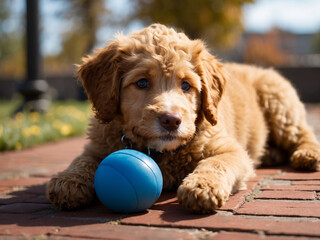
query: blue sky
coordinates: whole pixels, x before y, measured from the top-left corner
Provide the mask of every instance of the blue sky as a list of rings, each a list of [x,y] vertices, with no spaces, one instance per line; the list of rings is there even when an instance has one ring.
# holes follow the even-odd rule
[[[246,29],[251,31],[262,32],[266,31],[274,26],[277,26],[290,31],[297,33],[309,33],[320,30],[320,0],[258,0],[253,4],[249,4],[245,5],[243,14],[244,18],[244,24]]]
[[[316,31],[320,31],[320,0],[256,0],[254,4],[246,4],[243,10],[244,24],[246,31],[265,32],[274,27],[279,27],[297,33],[311,33]],[[56,18],[54,14],[55,10],[64,7],[61,1],[56,1],[40,0],[42,13],[45,17],[43,20],[43,36],[42,52],[45,54],[54,54],[59,52],[61,39],[59,38],[59,34],[67,30],[70,26],[61,20]],[[110,27],[105,27],[98,32],[99,46],[103,45],[108,39],[112,38],[113,34],[122,30],[126,33],[136,30],[143,27],[139,22],[134,22],[126,29],[117,29]],[[133,8],[130,8],[130,0],[109,0],[107,3],[108,7],[121,17],[124,13],[128,13]],[[14,0],[13,2],[16,13],[23,11],[25,1],[21,0]]]

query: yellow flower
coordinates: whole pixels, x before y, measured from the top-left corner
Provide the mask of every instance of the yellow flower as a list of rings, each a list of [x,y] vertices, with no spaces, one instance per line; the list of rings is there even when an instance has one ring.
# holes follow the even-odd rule
[[[47,112],[45,115],[46,119],[50,120],[53,119],[54,115],[52,112]]]
[[[54,120],[52,125],[53,125],[54,128],[58,130],[60,129],[63,124],[60,120]]]
[[[22,112],[18,112],[15,116],[16,120],[21,122],[24,118],[24,114]]]
[[[31,112],[29,115],[29,120],[30,118],[31,122],[37,122],[39,120],[40,114],[37,112]]]
[[[83,112],[77,111],[78,112],[74,112],[72,116],[77,120],[82,122],[86,120],[87,118]]]
[[[73,127],[69,124],[63,124],[60,129],[60,133],[64,136],[67,136],[71,134],[73,129],[71,128]]]
[[[22,132],[23,136],[28,138],[31,134],[30,128],[26,127],[27,128],[23,128]]]
[[[24,113],[20,112],[18,112],[15,116],[15,121],[12,123],[14,123],[17,128],[18,126],[18,128],[22,126],[22,122],[24,121],[25,117]]]
[[[22,131],[22,134],[26,137],[30,137],[32,135],[36,136],[39,135],[40,131],[40,128],[38,126],[34,125],[31,126],[26,128],[25,127]]]
[[[40,131],[40,128],[38,126],[34,125],[33,124],[30,128],[30,130],[31,134],[35,136],[39,135]]]

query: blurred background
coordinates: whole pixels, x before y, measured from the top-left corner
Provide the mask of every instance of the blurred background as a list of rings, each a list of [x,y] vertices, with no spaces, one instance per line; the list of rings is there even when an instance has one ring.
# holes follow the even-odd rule
[[[39,21],[40,75],[49,85],[51,99],[56,100],[87,100],[86,96],[75,75],[75,64],[81,63],[81,57],[92,52],[94,48],[105,46],[106,41],[112,38],[115,33],[122,32],[126,34],[143,28],[152,23],[157,22],[171,26],[183,31],[191,38],[201,38],[206,41],[213,54],[223,61],[233,61],[254,64],[266,67],[274,67],[293,82],[304,102],[320,102],[320,0],[173,0],[39,0]],[[8,101],[19,101],[18,87],[27,79],[26,46],[26,0],[0,0],[0,117],[5,117],[4,108],[8,112],[13,111],[14,107],[8,108]],[[0,122],[0,151],[1,149],[1,139],[4,135],[4,128]],[[73,135],[69,125],[69,130],[65,127],[64,135]],[[61,131],[63,120],[60,124],[56,123],[56,129]],[[12,143],[12,148],[18,149],[17,140]],[[30,132],[26,135],[32,136]]]
[[[201,38],[205,39],[215,55],[224,61],[234,61],[276,67],[290,76],[296,85],[302,85],[296,78],[297,73],[288,67],[305,69],[312,75],[313,68],[320,68],[320,0],[314,0],[204,0],[199,1],[191,0],[81,0],[39,0],[40,28],[40,47],[43,60],[42,66],[43,76],[55,90],[55,97],[59,99],[77,98],[81,99],[85,98],[75,84],[74,75],[75,69],[74,64],[81,63],[81,57],[92,52],[93,48],[105,46],[105,42],[113,37],[113,34],[120,31],[126,34],[144,27],[155,21],[179,28],[192,38]],[[26,52],[25,41],[26,3],[22,0],[0,0],[0,98],[9,99],[14,96],[17,82],[23,81],[26,75]],[[315,97],[305,96],[304,100],[309,101],[320,100]],[[306,74],[302,72],[304,77],[301,81],[306,81]]]

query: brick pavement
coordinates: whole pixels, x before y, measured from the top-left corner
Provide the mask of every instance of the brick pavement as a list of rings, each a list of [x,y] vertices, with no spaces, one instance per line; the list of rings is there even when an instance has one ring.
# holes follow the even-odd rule
[[[158,201],[151,209],[139,214],[120,214],[112,213],[97,201],[90,208],[74,211],[60,211],[50,204],[45,197],[45,185],[51,175],[66,168],[72,159],[80,153],[86,141],[85,137],[79,137],[16,152],[8,152],[0,154],[0,239],[167,239],[245,239],[249,240],[253,239],[284,240],[320,239],[320,172],[310,173],[293,171],[290,167],[283,167],[263,169],[258,169],[256,177],[248,182],[248,189],[231,196],[226,205],[214,214],[200,215],[188,213],[178,204],[174,193],[163,193]],[[309,122],[313,125],[318,136],[320,136],[320,105],[307,105]]]

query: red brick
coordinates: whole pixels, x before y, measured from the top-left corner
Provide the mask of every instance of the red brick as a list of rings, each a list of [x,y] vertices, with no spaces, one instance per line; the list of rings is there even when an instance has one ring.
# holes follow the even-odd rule
[[[211,238],[210,240],[240,240],[244,239],[249,240],[253,240],[262,239],[260,238],[262,237],[257,234],[246,233],[232,232],[222,232],[217,235]]]
[[[71,161],[82,152],[83,147],[87,141],[84,136],[52,143],[45,144],[38,147],[31,148],[19,151],[15,151],[0,153],[1,178],[13,178],[30,176],[34,175],[43,176],[49,177],[48,173],[52,174],[68,166]]]
[[[240,191],[231,196],[230,197],[228,201],[226,203],[220,210],[225,210],[232,211],[240,207],[245,201],[245,197],[248,196],[257,185],[258,183],[255,181],[248,181],[247,184],[247,190]],[[176,196],[176,192],[163,192],[160,197],[158,201],[151,207],[151,209],[156,210],[169,210],[173,209],[178,210],[183,210],[182,206],[179,204]]]
[[[237,210],[237,214],[255,215],[274,216],[288,216],[311,217],[320,217],[320,203],[298,202],[291,202],[269,201],[257,201],[255,202],[248,202],[244,204],[241,208]]]
[[[24,190],[25,193],[28,193],[38,195],[45,195],[46,193],[46,184],[41,184],[43,185],[37,185],[29,187]]]
[[[258,182],[254,182],[249,181],[251,182],[247,182],[247,190],[240,191],[237,193],[231,196],[224,206],[219,209],[220,210],[234,211],[240,207],[241,207],[242,204],[244,204],[246,197],[251,194],[251,193],[256,186],[257,186]]]
[[[291,239],[292,235],[299,236],[320,237],[320,206],[316,201],[310,202],[259,201],[246,203],[244,200],[254,187],[248,186],[248,190],[239,192],[231,197],[223,210],[233,210],[240,214],[245,209],[250,216],[236,215],[222,211],[216,214],[202,215],[193,214],[186,211],[177,202],[176,193],[164,193],[156,204],[149,210],[142,213],[130,215],[118,215],[110,212],[100,204],[81,210],[69,212],[58,212],[44,196],[45,183],[50,175],[65,168],[81,151],[86,140],[82,137],[78,139],[73,139],[17,152],[12,152],[0,154],[1,178],[16,178],[12,180],[0,180],[0,192],[5,193],[9,192],[12,197],[9,202],[1,202],[7,199],[0,199],[0,204],[7,204],[0,207],[0,236],[39,236],[58,238],[104,238],[113,237],[122,239],[149,238],[155,239],[196,238],[208,238],[213,236],[198,235],[194,228],[218,231],[239,231],[237,232],[222,232],[213,237],[213,240],[220,236],[235,239],[240,234],[242,238],[249,239],[253,236],[258,237],[263,236],[252,232],[262,231],[266,239]],[[291,172],[291,169],[257,169],[257,177],[250,180],[248,185],[255,184],[268,175],[275,179],[283,177],[289,179],[280,179],[292,182],[292,186],[270,186],[270,189],[262,188],[264,190],[272,190],[273,194],[283,194],[287,191],[301,191],[305,194],[318,190],[320,185],[320,175],[316,173]],[[307,221],[304,217],[299,221],[290,221],[285,218],[271,218],[267,216],[284,216],[317,217],[311,221]],[[110,220],[124,224],[139,225],[161,227],[161,229],[137,226],[126,226],[101,223]],[[168,229],[163,227],[178,228],[190,228],[191,230]],[[16,189],[12,192],[12,187],[24,187],[24,189]],[[265,215],[268,217],[257,217],[253,215]],[[278,176],[284,171],[288,171],[282,176]],[[47,178],[31,177],[33,176],[44,176]],[[262,195],[271,191],[262,191]],[[263,204],[259,207],[251,204]],[[269,236],[271,235],[287,235],[285,236]],[[254,207],[261,209],[254,211]],[[8,194],[1,197],[6,198]],[[6,213],[11,212],[15,214]]]
[[[236,210],[244,204],[246,196],[248,196],[251,192],[251,190],[244,190],[246,191],[241,191],[237,193],[232,196],[231,195],[228,201],[227,201],[225,205],[220,208],[219,210],[234,211]]]
[[[261,188],[261,190],[274,190],[295,191],[320,191],[320,185],[275,185],[271,186],[266,186]]]
[[[264,180],[265,175],[255,175],[255,176],[250,178],[247,182],[256,182],[254,183],[261,182],[263,180]]]
[[[10,194],[6,195],[1,198],[0,199],[0,204],[7,204],[18,203],[27,202],[28,200],[29,199],[34,197],[34,195],[30,194],[23,193],[19,194]]]
[[[34,196],[27,199],[26,202],[33,203],[51,204],[51,202],[47,199],[46,195],[40,195],[38,196]]]
[[[165,211],[149,210],[148,214],[139,214],[121,219],[120,222],[124,224],[137,225],[183,228],[202,228],[214,231],[220,230],[245,231],[263,231],[267,234],[280,234],[306,236],[316,236],[320,237],[320,230],[319,226],[320,222],[286,221],[268,220],[264,220],[253,218],[248,218],[240,216],[221,216],[217,214],[200,215],[189,213],[185,211]]]
[[[25,227],[22,227],[29,224],[37,218],[36,216],[24,214],[13,214],[1,213],[0,216],[0,235],[5,235],[18,236],[16,235],[24,236],[25,238],[29,235],[25,233],[26,232],[21,230]],[[40,231],[40,229],[37,229],[37,235],[44,233]]]
[[[251,191],[255,189],[259,183],[259,182],[263,180],[263,178],[256,178],[255,180],[251,180],[250,178],[250,180],[246,182],[247,187],[248,188],[246,189]]]
[[[61,228],[67,228],[71,226],[78,226],[85,225],[90,226],[90,224],[94,224],[96,222],[85,220],[79,221],[72,219],[59,218],[49,217],[40,217],[36,215],[20,214],[0,214],[0,235],[21,236],[25,239],[29,239],[29,237],[43,235],[49,235],[55,232]]]
[[[26,223],[31,221],[31,220],[35,218],[36,217],[31,215],[25,214],[15,214],[5,213],[1,213],[0,216],[0,226],[4,225],[17,224],[22,224],[24,222]]]
[[[267,168],[259,168],[255,170],[257,175],[276,175],[281,173],[282,171],[281,169]]]
[[[94,224],[92,225],[75,226],[66,228],[59,228],[57,232],[52,233],[53,236],[62,236],[75,238],[106,239],[113,239],[124,240],[131,239],[129,240],[152,239],[156,240],[181,239],[191,240],[194,239],[199,239],[202,234],[201,233],[195,234],[191,232],[185,230],[171,229],[164,229],[148,228],[140,226],[129,226],[106,224]]]
[[[0,228],[0,234],[3,235],[17,236],[21,236],[25,237],[21,239],[31,239],[28,237],[43,235],[45,235],[54,231],[56,228],[52,226],[45,226],[41,225],[36,227],[32,226],[23,226],[15,224],[10,224],[12,225],[1,225]],[[0,237],[2,240],[1,236]],[[43,238],[38,238],[41,239]]]
[[[105,222],[117,220],[125,216],[126,216],[126,214],[116,213],[112,212],[106,208],[106,207],[101,204],[95,204],[95,205],[82,209],[80,209],[76,211],[59,211],[53,215],[55,216],[53,217],[59,217],[77,219],[77,220],[90,219],[94,221],[103,222]]]
[[[79,226],[96,224],[100,220],[86,219],[81,219],[81,220],[70,218],[56,217],[49,215],[50,216],[46,215],[45,216],[41,216],[34,219],[28,223],[24,223],[19,225],[25,226],[32,227],[36,228],[40,226],[52,226],[56,228],[63,227],[63,228],[75,226]]]
[[[29,186],[42,184],[46,183],[49,179],[50,178],[37,178],[31,177],[33,178],[26,178],[12,179],[0,180],[0,186],[19,187]]]
[[[151,207],[151,209],[158,210],[163,210],[180,209],[181,211],[182,207],[178,202],[176,195],[177,195],[176,192],[162,192],[161,196],[159,198],[155,204]]]
[[[0,212],[3,213],[33,213],[46,210],[50,210],[52,207],[52,205],[48,204],[44,204],[26,203],[12,203],[14,204],[3,205],[5,206],[0,206]]]
[[[311,185],[311,186],[313,185],[320,186],[320,181],[292,181],[292,183],[290,184],[295,185],[304,185],[308,186],[306,185]]]
[[[0,186],[0,194],[5,194],[9,192],[11,192],[12,188],[10,187],[4,187]]]
[[[277,176],[273,179],[282,180],[320,180],[320,172],[293,172],[291,173],[287,173],[281,176]]]
[[[310,240],[310,238],[304,237],[287,236],[286,236],[265,236],[260,239],[273,240]]]
[[[315,200],[316,198],[316,194],[315,192],[301,191],[288,191],[282,190],[284,191],[265,191],[261,192],[258,196],[254,197],[257,199],[279,199],[298,200]]]
[[[44,186],[39,185],[41,186],[34,186],[27,188],[23,188],[18,190],[14,190],[15,188],[10,191],[6,194],[4,195],[0,195],[0,204],[22,203],[50,203],[50,202],[46,197],[45,193],[44,192]]]
[[[213,240],[254,240],[262,239],[265,240],[308,240],[309,238],[302,237],[282,236],[268,236],[251,233],[247,233],[231,232],[222,232],[217,235],[211,238]]]
[[[42,222],[41,225],[37,220],[38,216],[31,215],[25,214],[13,214],[1,213],[0,216],[0,235],[15,236],[23,236],[25,240],[26,238],[27,240],[29,236],[36,236],[44,234],[48,232],[51,232],[53,227],[49,225],[45,226]],[[36,223],[37,221],[37,225],[32,225],[32,223]],[[1,236],[0,237],[2,240]]]

